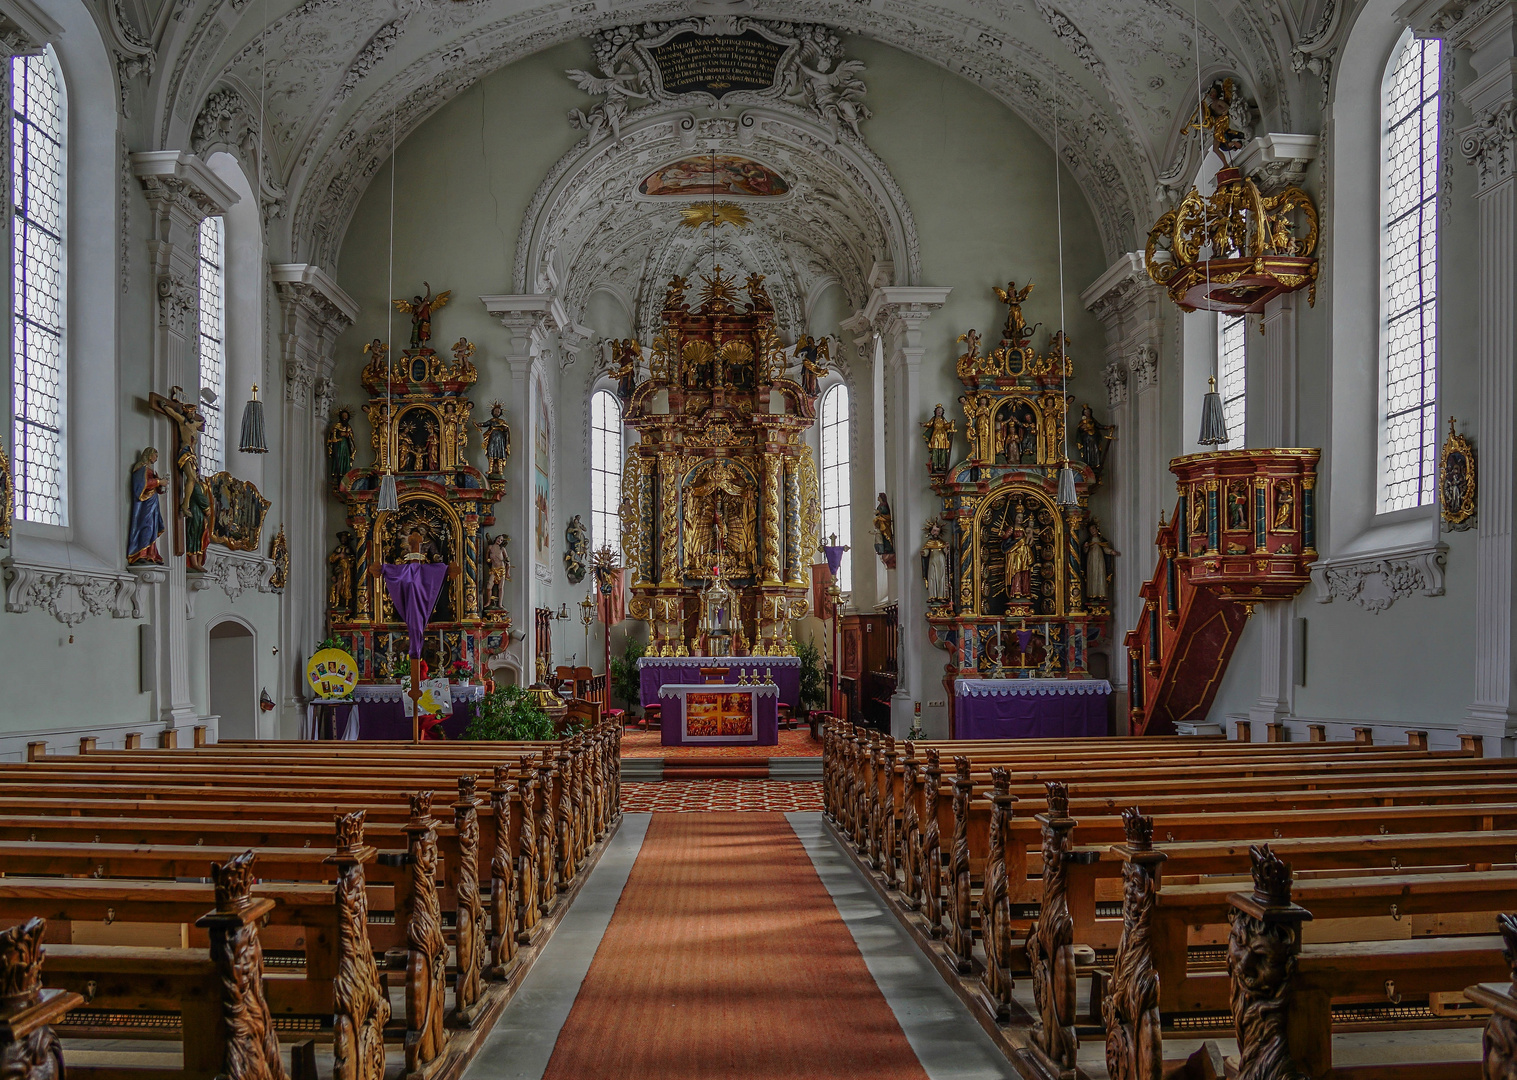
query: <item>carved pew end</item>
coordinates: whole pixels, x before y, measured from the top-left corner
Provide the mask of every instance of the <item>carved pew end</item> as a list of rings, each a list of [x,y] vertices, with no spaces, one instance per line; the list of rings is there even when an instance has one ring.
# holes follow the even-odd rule
[[[1462,733],[1459,737],[1462,751],[1475,756],[1484,756],[1483,745],[1483,735]]]

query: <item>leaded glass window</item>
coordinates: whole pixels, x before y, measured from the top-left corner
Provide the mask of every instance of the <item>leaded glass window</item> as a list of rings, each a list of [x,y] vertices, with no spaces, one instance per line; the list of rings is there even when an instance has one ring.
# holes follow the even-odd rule
[[[1220,449],[1241,449],[1245,447],[1246,399],[1246,354],[1247,316],[1220,316],[1218,318],[1218,390],[1223,406],[1224,419],[1229,439]]]
[[[850,402],[847,387],[837,383],[823,395],[821,414],[822,510],[822,534],[824,541],[834,534],[838,545],[851,545],[850,428]],[[836,585],[843,591],[851,591],[851,552],[843,552]]]
[[[1439,185],[1440,42],[1407,36],[1395,57],[1385,91],[1384,110],[1383,337],[1381,371],[1382,431],[1381,440],[1380,507],[1382,513],[1427,504],[1434,500],[1437,376],[1437,208]]]
[[[202,219],[199,229],[199,378],[201,390],[201,406],[205,416],[205,428],[200,441],[200,468],[203,476],[211,476],[225,467],[226,430],[224,405],[226,394],[226,353],[224,332],[225,318],[225,232],[224,217],[213,216]]]
[[[66,106],[61,81],[50,49],[44,54],[11,58],[12,179],[13,186],[12,259],[13,464],[16,518],[59,526],[68,525],[65,472],[66,387],[64,341],[65,210],[64,141]]]
[[[592,551],[599,551],[604,545],[620,555],[621,550],[620,517],[621,486],[623,463],[622,411],[619,401],[612,393],[602,390],[593,394],[591,404],[591,539]]]

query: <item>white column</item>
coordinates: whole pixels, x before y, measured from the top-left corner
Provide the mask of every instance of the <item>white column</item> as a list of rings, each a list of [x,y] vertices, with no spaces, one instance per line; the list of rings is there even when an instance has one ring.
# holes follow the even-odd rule
[[[306,685],[304,661],[326,635],[327,559],[329,540],[325,430],[331,403],[336,340],[356,319],[359,307],[322,269],[310,264],[272,264],[270,271],[280,306],[279,350],[285,389],[282,400],[280,459],[283,517],[290,556],[290,573],[281,610],[278,696],[285,719],[297,718],[304,706]]]
[[[1152,574],[1157,556],[1154,544],[1160,510],[1173,504],[1160,427],[1159,354],[1167,299],[1145,272],[1142,253],[1126,253],[1081,294],[1082,303],[1102,321],[1107,338],[1104,373],[1111,419],[1117,430],[1109,451],[1101,489],[1106,497],[1111,519],[1100,524],[1120,554],[1115,566],[1108,654],[1110,679],[1116,692],[1114,706],[1118,732],[1125,729],[1127,714],[1127,662],[1122,640],[1126,632],[1137,625],[1139,588]],[[1095,363],[1093,355],[1076,350],[1075,363]]]
[[[194,154],[168,150],[132,154],[133,173],[143,185],[153,223],[148,246],[156,297],[151,389],[167,398],[176,385],[192,398],[199,390],[198,351],[198,226],[204,217],[223,213],[240,198]],[[163,546],[167,571],[150,571],[143,580],[152,584],[153,631],[155,635],[154,712],[167,729],[191,725],[199,718],[190,694],[188,663],[188,589],[184,556],[174,554],[171,540]],[[173,475],[173,432],[168,419],[153,413],[154,440],[168,466],[164,475]],[[172,482],[166,514],[171,523],[181,511]]]
[[[1488,753],[1512,753],[1517,736],[1517,595],[1513,591],[1517,566],[1517,536],[1512,525],[1517,499],[1516,431],[1517,419],[1517,0],[1486,0],[1478,5],[1462,0],[1425,0],[1402,8],[1418,35],[1442,37],[1450,48],[1465,51],[1473,77],[1462,79],[1459,96],[1476,121],[1455,134],[1462,154],[1476,166],[1479,215],[1478,253],[1480,405],[1478,415],[1479,493],[1475,603],[1475,694],[1466,714],[1466,729],[1483,735]],[[1458,73],[1467,69],[1461,56]]]
[[[516,569],[508,592],[513,598],[513,633],[519,633],[518,650],[521,683],[528,686],[537,680],[534,625],[535,611],[547,595],[537,581],[533,548],[534,506],[534,462],[538,407],[532,375],[547,332],[567,323],[551,295],[489,295],[479,298],[507,332],[504,357],[513,379],[506,413],[513,423],[513,461],[510,467],[506,498],[497,507],[497,527],[512,536],[512,557]]]
[[[902,738],[915,722],[915,703],[941,699],[947,701],[941,684],[945,654],[931,647],[927,635],[925,586],[916,568],[924,521],[922,492],[927,486],[925,451],[914,426],[931,411],[922,407],[920,392],[920,368],[924,356],[923,329],[927,320],[945,301],[951,289],[927,287],[876,287],[865,310],[866,317],[884,335],[889,416],[895,427],[889,468],[893,485],[886,488],[893,510],[897,568],[895,572],[899,620],[897,687],[891,703],[891,732]],[[940,726],[924,711],[924,726]],[[944,737],[948,733],[944,730],[927,732],[934,737]]]
[[[1246,434],[1249,448],[1293,448],[1296,443],[1297,413],[1298,307],[1302,294],[1293,292],[1270,300],[1262,317],[1265,332],[1262,339],[1250,332],[1247,368]],[[1294,699],[1296,636],[1294,599],[1258,604],[1254,614],[1259,644],[1260,696],[1248,712],[1257,729],[1291,715]]]

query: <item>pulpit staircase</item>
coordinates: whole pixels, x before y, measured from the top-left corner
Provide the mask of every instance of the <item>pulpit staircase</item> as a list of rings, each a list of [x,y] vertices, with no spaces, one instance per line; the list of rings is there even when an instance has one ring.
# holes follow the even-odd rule
[[[1174,734],[1177,724],[1205,722],[1248,617],[1259,602],[1285,600],[1297,595],[1309,580],[1309,566],[1315,559],[1315,467],[1321,451],[1310,449],[1269,449],[1210,452],[1176,459],[1170,465],[1178,480],[1179,495],[1173,520],[1161,523],[1156,540],[1159,556],[1154,575],[1140,590],[1142,604],[1138,626],[1127,634],[1131,734]]]

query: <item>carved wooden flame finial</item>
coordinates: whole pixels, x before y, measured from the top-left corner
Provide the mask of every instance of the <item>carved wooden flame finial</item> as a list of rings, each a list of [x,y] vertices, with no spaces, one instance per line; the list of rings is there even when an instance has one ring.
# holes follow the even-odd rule
[[[1002,767],[995,767],[990,770],[993,788],[993,797],[1003,797],[1009,795],[1010,775],[1009,769]]]
[[[493,766],[493,782],[492,786],[494,790],[499,791],[509,784],[510,774],[510,766],[497,764]]]
[[[967,757],[957,756],[953,758],[957,781],[960,783],[968,783],[970,779],[970,762]]]
[[[1136,851],[1147,851],[1152,850],[1154,823],[1153,817],[1142,815],[1138,807],[1130,807],[1121,812],[1127,846]]]
[[[457,778],[459,801],[473,804],[476,798],[477,775],[462,775]]]
[[[1291,889],[1293,877],[1290,865],[1281,860],[1267,844],[1249,846],[1255,900],[1264,905],[1279,907],[1291,904]]]
[[[430,823],[433,791],[422,791],[408,794],[408,799],[412,825]]]
[[[1046,781],[1045,786],[1049,816],[1059,818],[1068,817],[1069,790],[1066,784],[1056,781]]]
[[[212,863],[211,867],[217,911],[232,911],[248,903],[254,882],[253,865],[257,856],[251,848],[223,864]]]
[[[915,742],[908,740],[905,744],[905,753],[904,762],[915,762]]]
[[[936,748],[928,748],[927,755],[928,768],[931,770],[940,770],[940,751]]]
[[[45,953],[41,941],[46,924],[43,918],[33,917],[0,933],[0,1005],[19,1005],[27,1003],[41,990],[41,968]]]
[[[336,843],[339,850],[350,851],[363,845],[364,826],[366,817],[366,810],[361,809],[347,814],[340,815],[335,818]]]

